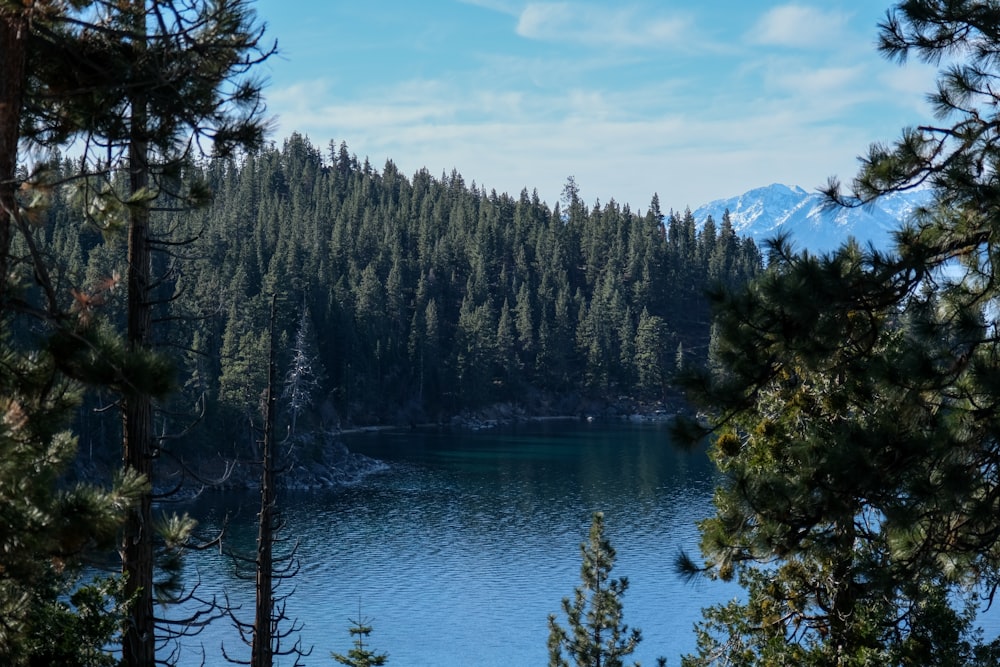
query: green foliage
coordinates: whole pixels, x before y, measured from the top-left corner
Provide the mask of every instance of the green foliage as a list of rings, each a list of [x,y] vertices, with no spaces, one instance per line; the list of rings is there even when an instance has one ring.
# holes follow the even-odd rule
[[[992,548],[958,535],[981,510],[974,489],[981,486],[982,444],[966,439],[962,404],[944,400],[931,389],[939,380],[919,372],[928,355],[945,353],[939,342],[926,340],[912,315],[901,316],[884,286],[882,260],[848,246],[826,258],[790,255],[778,245],[770,271],[747,289],[720,301],[718,358],[726,373],[703,385],[703,399],[726,416],[727,430],[716,441],[710,453],[728,481],[715,492],[716,515],[701,524],[702,546],[712,576],[739,579],[748,592],[746,604],[709,609],[700,637],[698,665],[730,660],[738,664],[964,664],[973,657],[971,592],[985,581],[974,573],[993,568]]]
[[[31,630],[23,652],[5,663],[14,667],[21,664],[40,665],[62,665],[80,667],[113,667],[118,664],[118,658],[105,649],[112,642],[118,640],[121,626],[125,619],[127,606],[121,578],[96,579],[87,584],[80,585],[63,575],[54,573],[51,581],[35,589],[28,605],[31,611],[26,626]]]
[[[350,620],[351,625],[349,629],[350,635],[354,638],[353,646],[346,655],[335,653],[330,653],[335,661],[349,667],[375,667],[386,664],[388,660],[388,654],[375,651],[366,646],[366,640],[373,630],[371,620],[362,616],[359,609],[358,618]]]
[[[211,141],[213,151],[221,156],[260,143],[265,125],[260,119],[261,85],[247,76],[251,68],[271,52],[260,44],[261,33],[249,4],[242,0],[188,3],[160,3],[155,8],[144,2],[117,3],[104,0],[89,0],[49,19],[52,26],[40,26],[32,36],[31,73],[34,86],[25,103],[23,132],[35,142],[59,148],[80,135],[100,139],[102,148],[122,150],[137,137],[164,161],[151,161],[145,168],[160,172],[168,180],[179,176],[179,164],[173,160],[198,146],[200,141]],[[106,198],[124,205],[146,204],[162,195],[165,181],[155,181],[157,185]],[[187,195],[192,207],[206,200],[206,189],[193,187]],[[148,120],[136,136],[137,124],[130,122],[135,112]],[[138,95],[146,101],[143,111],[129,107]],[[115,168],[117,157],[112,153],[110,163],[103,166]]]
[[[153,435],[154,402],[174,390],[172,362],[155,350],[170,338],[154,335],[155,323],[185,315],[166,312],[177,297],[177,249],[188,243],[153,217],[156,211],[185,211],[209,203],[210,190],[191,167],[191,160],[208,149],[219,157],[260,146],[266,124],[262,119],[261,85],[247,74],[273,51],[261,43],[262,32],[245,0],[186,2],[89,0],[46,8],[44,21],[26,21],[19,28],[28,44],[5,74],[0,91],[25,90],[21,99],[0,99],[0,110],[15,109],[19,117],[0,116],[0,137],[19,137],[54,151],[72,142],[83,152],[51,182],[74,181],[78,184],[76,218],[89,222],[113,244],[120,229],[127,235],[126,252],[101,280],[112,287],[124,275],[125,300],[115,322],[122,334],[120,338],[86,325],[96,305],[103,305],[110,288],[87,292],[74,280],[74,307],[89,335],[57,336],[55,353],[62,369],[116,393],[122,425],[121,460],[125,473],[152,480],[154,463],[166,438]],[[155,661],[157,635],[153,611],[154,559],[151,487],[145,488],[139,501],[127,508],[120,549],[129,605],[129,621],[123,625],[123,664],[146,665]],[[36,282],[48,293],[48,317],[59,319],[61,306],[32,234],[25,233],[22,239],[34,261]],[[12,19],[30,18],[35,11],[6,8],[0,15],[0,37],[7,39]],[[0,273],[6,281],[8,238],[5,220],[0,223]],[[10,210],[10,186],[0,190],[0,208]],[[2,165],[17,149],[0,148]],[[14,184],[4,165],[0,182]],[[177,570],[177,564],[168,557],[167,570]],[[167,556],[178,553],[168,545]]]
[[[698,632],[699,651],[684,664],[927,665],[996,665],[998,640],[975,632],[975,615],[981,600],[993,597],[1000,572],[998,495],[1000,400],[995,254],[1000,194],[996,173],[996,63],[990,54],[996,47],[1000,14],[981,2],[898,2],[881,27],[881,49],[893,58],[950,59],[934,96],[944,126],[907,129],[896,145],[872,147],[848,197],[831,184],[830,197],[844,205],[857,205],[885,193],[930,185],[934,199],[897,233],[896,253],[885,255],[849,244],[822,258],[792,253],[781,238],[771,244],[769,271],[745,288],[718,293],[713,353],[716,372],[692,380],[693,393],[717,414],[721,431],[711,455],[728,479],[715,495],[716,515],[701,524],[704,566],[711,576],[738,580],[746,590],[745,601],[711,608]]]
[[[123,477],[109,490],[86,485],[68,486],[60,479],[76,456],[76,440],[66,429],[79,397],[79,388],[58,373],[56,361],[47,349],[23,350],[11,342],[9,335],[0,336],[0,620],[0,662],[14,666],[30,664],[113,665],[103,648],[117,635],[123,602],[117,579],[110,578],[77,588],[73,577],[86,555],[112,548],[125,511],[146,488],[145,481],[134,476]],[[10,312],[3,316],[5,326],[13,321]]]
[[[693,231],[693,217],[653,212],[641,216],[613,202],[590,209],[577,201],[571,225],[528,190],[515,197],[471,189],[457,173],[436,179],[423,170],[407,179],[389,161],[381,173],[351,157],[343,143],[328,161],[303,136],[293,135],[281,146],[262,149],[235,160],[188,168],[191,179],[206,183],[215,194],[214,205],[201,211],[152,211],[152,226],[194,241],[182,272],[170,273],[157,310],[159,338],[178,348],[196,351],[175,384],[186,389],[166,401],[171,412],[181,412],[205,395],[207,424],[219,424],[219,430],[185,440],[193,455],[204,450],[200,437],[223,454],[254,439],[247,423],[256,416],[262,385],[262,297],[272,288],[308,309],[316,341],[316,367],[324,369],[310,393],[310,412],[327,415],[327,423],[398,419],[404,405],[410,420],[428,419],[497,401],[523,401],[526,396],[588,391],[598,395],[638,394],[659,399],[671,377],[673,359],[655,349],[662,340],[671,354],[680,342],[692,367],[704,361],[709,335],[709,309],[702,291],[716,278],[700,267],[699,243],[710,244],[728,281],[737,284],[760,268],[760,256],[753,245],[724,244]],[[119,240],[92,235],[79,250],[69,275],[123,275],[127,270]],[[301,308],[281,307],[277,335],[294,345],[299,333]],[[282,407],[279,430],[291,424],[294,400]],[[281,376],[290,377],[294,354],[279,357]],[[638,331],[643,311],[660,325]]]
[[[549,616],[549,667],[569,667],[570,663],[563,656],[564,649],[577,667],[623,667],[625,658],[633,652],[641,640],[641,632],[637,629],[630,630],[623,622],[623,609],[621,599],[628,588],[627,578],[611,579],[610,575],[615,559],[615,550],[604,535],[603,512],[594,512],[588,541],[580,545],[581,557],[581,585],[575,589],[573,600],[566,598],[561,602],[569,630],[560,627],[554,614]]]
[[[649,314],[648,310],[644,309],[640,317],[635,340],[635,363],[638,387],[651,396],[660,396],[668,381],[669,367],[666,362],[669,351],[666,327],[662,318]]]

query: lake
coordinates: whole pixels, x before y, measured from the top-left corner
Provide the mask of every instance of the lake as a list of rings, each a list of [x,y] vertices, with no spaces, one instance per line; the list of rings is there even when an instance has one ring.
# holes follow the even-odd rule
[[[281,589],[288,593],[287,614],[302,624],[301,641],[314,649],[306,665],[334,665],[329,652],[350,650],[349,620],[361,615],[373,620],[369,646],[389,654],[388,664],[403,667],[515,667],[547,664],[547,619],[579,583],[580,543],[586,539],[592,511],[604,511],[606,534],[618,553],[612,576],[627,577],[631,585],[623,600],[625,622],[642,630],[643,640],[633,658],[650,667],[661,654],[677,666],[681,654],[695,649],[692,628],[704,606],[739,595],[736,586],[707,581],[685,582],[675,574],[673,562],[681,548],[697,554],[696,521],[710,514],[715,472],[703,450],[685,451],[672,445],[662,424],[556,421],[529,423],[483,431],[415,431],[360,434],[346,439],[351,449],[385,461],[389,468],[345,490],[283,493],[280,500],[287,536],[298,540],[299,573]],[[205,494],[188,510],[210,531],[230,514],[229,545],[249,551],[254,547],[257,493]],[[212,551],[188,558],[187,581],[201,580],[200,595],[227,593],[232,602],[244,605],[240,617],[252,622],[253,582],[236,578],[232,561]],[[224,664],[218,648],[222,642],[231,656],[248,657],[233,626],[218,620],[197,637],[184,640],[180,665],[200,664],[203,644],[209,665]]]

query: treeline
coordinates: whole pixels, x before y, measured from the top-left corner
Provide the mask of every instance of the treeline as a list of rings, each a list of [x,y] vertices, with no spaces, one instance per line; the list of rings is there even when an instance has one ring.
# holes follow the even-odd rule
[[[678,366],[706,360],[711,318],[704,292],[712,284],[737,285],[761,271],[761,256],[751,239],[738,239],[727,217],[697,227],[691,211],[662,213],[656,194],[642,215],[614,202],[585,204],[572,177],[567,182],[561,202],[550,207],[525,189],[517,198],[469,184],[456,172],[436,178],[424,169],[407,179],[390,160],[380,172],[331,141],[326,154],[297,134],[283,143],[233,161],[211,161],[181,177],[206,183],[215,197],[206,209],[154,212],[158,237],[153,272],[157,277],[159,345],[173,347],[179,364],[174,403],[163,414],[191,412],[190,405],[204,406],[208,436],[247,432],[265,388],[268,296],[280,294],[279,322],[287,417],[330,422],[425,421],[495,402],[545,402],[567,394],[662,399]],[[64,262],[71,284],[85,285],[103,300],[119,298],[113,289],[99,290],[113,276],[124,275],[124,238],[114,230],[79,229],[68,201],[50,207],[53,217],[65,208],[65,221],[51,226],[51,250]]]

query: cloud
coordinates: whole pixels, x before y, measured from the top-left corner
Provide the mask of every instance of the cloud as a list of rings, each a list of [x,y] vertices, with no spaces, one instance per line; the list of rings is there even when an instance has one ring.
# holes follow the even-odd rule
[[[629,48],[646,47],[667,47],[682,40],[691,23],[688,19],[677,16],[650,16],[635,8],[621,7],[614,8],[558,2],[554,3],[530,3],[521,11],[516,30],[519,36],[529,39]]]
[[[748,40],[755,44],[799,48],[819,48],[839,43],[849,18],[847,14],[794,4],[788,4],[771,9],[761,17],[748,34]]]
[[[764,79],[769,89],[807,101],[814,100],[827,109],[826,115],[832,112],[837,113],[847,106],[868,88],[865,77],[866,68],[862,66],[820,67],[810,68],[790,67],[785,63],[772,69],[764,74]],[[809,103],[808,107],[815,106]]]
[[[936,81],[938,74],[938,68],[933,65],[926,64],[915,61],[908,61],[904,67],[892,66],[884,69],[879,78],[881,85],[903,100],[912,108],[929,113],[930,106],[927,101],[927,95],[936,89]]]
[[[615,199],[638,210],[648,205],[653,192],[659,192],[664,208],[694,207],[774,181],[815,188],[831,173],[853,174],[855,156],[872,140],[851,127],[831,125],[818,132],[814,113],[802,113],[804,104],[822,105],[813,95],[743,97],[726,87],[700,92],[698,99],[686,97],[672,85],[632,88],[628,98],[646,110],[637,115],[636,104],[622,105],[618,92],[583,86],[528,92],[512,88],[471,88],[461,81],[414,80],[372,90],[357,99],[335,102],[334,88],[318,81],[272,92],[272,108],[281,114],[281,131],[299,130],[324,146],[328,140],[347,140],[350,150],[378,165],[390,158],[406,174],[425,167],[434,175],[457,169],[468,180],[515,196],[524,187],[537,188],[542,199],[555,204],[567,175],[574,174],[587,201]],[[833,71],[815,78],[838,85],[848,81],[852,73]],[[795,86],[794,76],[781,85]]]
[[[454,108],[439,101],[440,91],[435,84],[427,82],[410,82],[393,90],[393,100],[371,97],[351,103],[334,103],[322,104],[324,100],[338,98],[329,89],[328,83],[322,79],[297,83],[291,86],[271,91],[268,98],[269,107],[280,113],[282,126],[287,126],[291,129],[298,127],[373,127],[396,126],[438,122],[448,119],[456,112]]]

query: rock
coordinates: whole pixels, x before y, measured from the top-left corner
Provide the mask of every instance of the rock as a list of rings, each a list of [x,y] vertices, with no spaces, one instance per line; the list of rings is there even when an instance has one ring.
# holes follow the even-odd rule
[[[296,434],[280,444],[275,463],[278,470],[277,483],[280,488],[300,490],[343,487],[357,484],[367,476],[386,470],[389,466],[381,461],[350,451],[337,434],[326,430]],[[196,470],[190,470],[178,465],[169,470],[161,470],[155,488],[160,493],[179,487],[181,495],[200,488],[231,489],[235,488],[252,489],[259,488],[261,470],[259,463],[251,461],[226,461],[219,459],[201,463]]]

